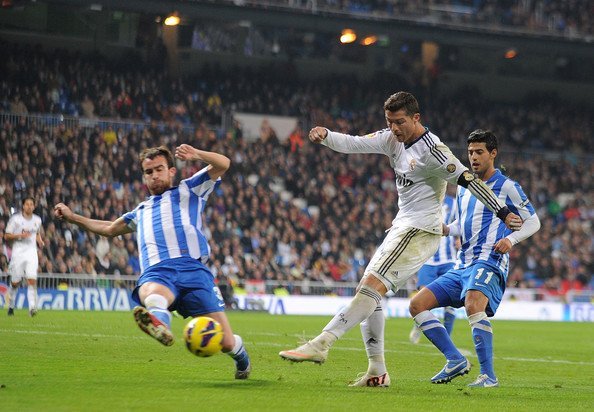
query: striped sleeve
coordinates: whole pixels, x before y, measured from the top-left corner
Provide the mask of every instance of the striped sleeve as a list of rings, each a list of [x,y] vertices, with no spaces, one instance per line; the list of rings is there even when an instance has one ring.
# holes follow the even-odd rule
[[[491,211],[496,214],[505,206],[498,198],[488,186],[481,180],[478,177],[468,183],[468,190],[482,203]]]
[[[220,177],[215,181],[211,179],[208,173],[208,166],[199,171],[189,178],[182,180],[182,184],[188,185],[188,189],[198,196],[206,200],[218,185],[220,185],[221,179]]]
[[[457,210],[457,202],[455,199],[451,198],[450,205],[449,215],[448,215],[445,223],[448,224],[452,223],[456,220]]]
[[[528,198],[518,183],[511,180],[507,180],[504,185],[503,188],[506,194],[506,204],[511,211],[522,218],[523,222],[531,216],[535,214],[535,211]]]
[[[139,205],[132,211],[125,213],[122,217],[124,220],[126,224],[131,230],[135,231],[137,227],[137,213],[141,205]]]

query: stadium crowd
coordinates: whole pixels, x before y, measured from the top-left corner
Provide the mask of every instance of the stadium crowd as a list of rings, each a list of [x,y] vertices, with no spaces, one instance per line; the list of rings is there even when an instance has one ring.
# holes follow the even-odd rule
[[[349,14],[353,16],[412,19],[434,23],[461,23],[480,24],[483,29],[496,30],[509,27],[561,34],[571,37],[593,35],[594,2],[590,0],[566,1],[532,0],[499,1],[493,0],[426,0],[420,1],[398,0],[374,0],[370,1],[352,0],[347,1],[331,0],[227,0],[236,5],[255,7],[278,7],[291,8],[316,14],[328,12]]]
[[[383,127],[381,104],[389,92],[415,84],[413,77],[365,84],[351,78],[346,82],[307,81],[266,71],[206,70],[195,78],[167,82],[165,73],[141,73],[67,53],[44,54],[34,49],[12,50],[2,64],[6,74],[0,82],[0,111],[13,114],[42,113],[75,114],[86,118],[107,117],[151,121],[146,127],[50,126],[42,120],[21,116],[5,117],[0,129],[0,236],[1,240],[9,216],[25,196],[33,196],[44,224],[46,244],[40,257],[40,272],[90,274],[139,274],[138,250],[132,234],[108,240],[51,219],[52,206],[61,201],[70,205],[74,211],[102,219],[115,219],[146,198],[137,157],[141,149],[149,145],[187,143],[226,154],[233,162],[218,192],[210,198],[206,212],[211,240],[213,272],[239,286],[248,281],[275,280],[284,284],[290,293],[308,293],[292,285],[295,280],[358,281],[375,247],[379,244],[398,207],[393,173],[385,159],[371,155],[346,157],[306,142],[306,131],[298,126],[287,139],[268,127],[255,142],[244,138],[240,123],[224,128],[206,126],[219,124],[224,109],[290,115],[348,133],[366,133]],[[561,295],[572,289],[591,288],[594,271],[592,222],[594,218],[594,160],[583,152],[594,136],[589,109],[572,107],[553,100],[511,105],[488,104],[468,90],[463,96],[444,96],[423,102],[425,122],[465,160],[465,136],[476,127],[493,128],[503,142],[500,158],[510,176],[521,183],[537,210],[544,226],[532,239],[513,247],[509,282],[511,286],[540,288],[548,295]],[[11,249],[0,240],[0,265],[4,271]],[[201,165],[178,164],[181,178],[193,174]],[[183,124],[196,124],[192,131]]]

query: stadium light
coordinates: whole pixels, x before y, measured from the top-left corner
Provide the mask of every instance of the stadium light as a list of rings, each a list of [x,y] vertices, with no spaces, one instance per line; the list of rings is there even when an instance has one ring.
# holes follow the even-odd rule
[[[177,12],[175,12],[165,18],[164,23],[164,25],[169,26],[175,26],[180,24],[180,18]]]
[[[367,36],[361,40],[360,44],[365,46],[369,46],[374,44],[378,41],[378,37],[374,35],[371,35]]]
[[[505,59],[514,59],[517,55],[518,54],[516,49],[512,48],[511,48],[507,50],[506,51],[504,55]]]
[[[357,37],[355,32],[351,29],[343,29],[340,37],[340,41],[342,44],[346,44],[353,43],[356,39]]]

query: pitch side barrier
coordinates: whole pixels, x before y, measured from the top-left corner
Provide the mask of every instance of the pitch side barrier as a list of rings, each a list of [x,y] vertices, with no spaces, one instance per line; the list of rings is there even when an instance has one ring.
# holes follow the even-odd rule
[[[45,274],[38,277],[38,304],[40,310],[74,310],[129,311],[134,305],[131,299],[131,293],[136,278],[132,276],[102,276],[92,277],[84,275]],[[530,294],[524,289],[510,289],[505,293],[509,298],[502,300],[495,319],[517,320],[594,322],[594,306],[592,302],[593,292],[589,291],[572,295],[567,302],[525,299],[538,295]],[[339,296],[328,292],[333,290],[331,284],[325,284],[326,295],[280,295],[251,293],[231,296],[227,301],[229,310],[266,312],[273,315],[333,315],[349,303],[352,296]],[[394,296],[385,298],[383,304],[384,312],[387,317],[409,317],[408,309],[409,298]],[[8,277],[3,273],[0,277],[0,306],[5,307],[8,288]],[[17,294],[15,305],[17,309],[27,309],[26,288],[20,288]],[[464,309],[457,309],[456,317],[465,318]],[[339,290],[345,291],[345,286],[341,285]]]

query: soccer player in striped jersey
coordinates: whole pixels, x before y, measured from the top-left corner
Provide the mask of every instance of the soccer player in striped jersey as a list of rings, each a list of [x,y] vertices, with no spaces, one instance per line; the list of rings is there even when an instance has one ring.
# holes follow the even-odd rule
[[[342,153],[374,153],[387,155],[395,173],[398,196],[398,212],[386,237],[374,254],[366,269],[353,300],[335,316],[316,338],[294,349],[279,352],[281,358],[297,362],[306,361],[320,363],[324,362],[333,343],[355,326],[360,324],[369,362],[368,369],[352,386],[390,386],[390,378],[387,372],[384,357],[384,317],[381,304],[382,297],[390,290],[397,290],[404,285],[437,250],[441,239],[443,221],[441,207],[448,182],[466,187],[511,229],[516,230],[521,227],[522,220],[509,210],[485,184],[468,171],[439,138],[421,124],[419,106],[415,96],[406,92],[398,92],[389,97],[384,104],[384,113],[388,128],[363,136],[353,136],[330,131],[323,127],[314,127],[309,134],[309,139]]]
[[[444,236],[441,240],[438,250],[421,268],[417,274],[417,290],[420,290],[440,276],[448,272],[454,266],[457,251],[455,245],[456,241],[454,237]],[[449,224],[455,221],[456,211],[456,203],[454,197],[446,194],[442,207],[442,211],[444,218],[444,223]],[[443,323],[449,335],[451,335],[455,318],[455,308],[445,306]],[[419,342],[422,332],[415,323],[409,335],[410,342],[415,344]]]
[[[493,331],[488,317],[494,316],[504,294],[509,268],[509,252],[515,244],[533,235],[540,227],[539,219],[520,185],[502,174],[494,165],[498,149],[497,138],[492,132],[478,129],[468,136],[468,156],[473,171],[498,197],[511,210],[524,220],[522,227],[519,231],[512,232],[502,224],[492,211],[484,207],[467,188],[459,188],[456,201],[458,207],[457,220],[444,228],[444,235],[462,236],[462,245],[455,266],[448,272],[421,290],[410,302],[410,312],[416,323],[430,341],[445,355],[447,362],[445,367],[430,380],[434,383],[445,383],[468,372],[467,361],[454,345],[445,329],[429,310],[444,306],[465,307],[470,325],[481,371],[470,387],[493,387],[499,384],[493,368]]]
[[[164,146],[145,149],[140,155],[140,160],[143,178],[151,196],[131,211],[112,222],[92,219],[74,213],[63,203],[56,205],[54,213],[58,217],[97,234],[110,237],[135,232],[141,261],[141,275],[132,297],[141,306],[134,307],[134,316],[138,325],[143,331],[167,346],[173,345],[174,338],[170,329],[172,309],[185,317],[207,316],[217,320],[224,330],[223,351],[228,353],[236,362],[235,379],[248,379],[251,369],[250,360],[239,335],[234,335],[224,311],[224,303],[219,290],[214,283],[214,276],[205,264],[210,254],[210,247],[204,234],[202,216],[208,197],[220,183],[220,178],[227,170],[230,164],[229,159],[221,154],[199,150],[185,143],[176,148],[175,156],[182,161],[203,161],[209,165],[174,187],[173,182],[176,172],[172,153]]]

